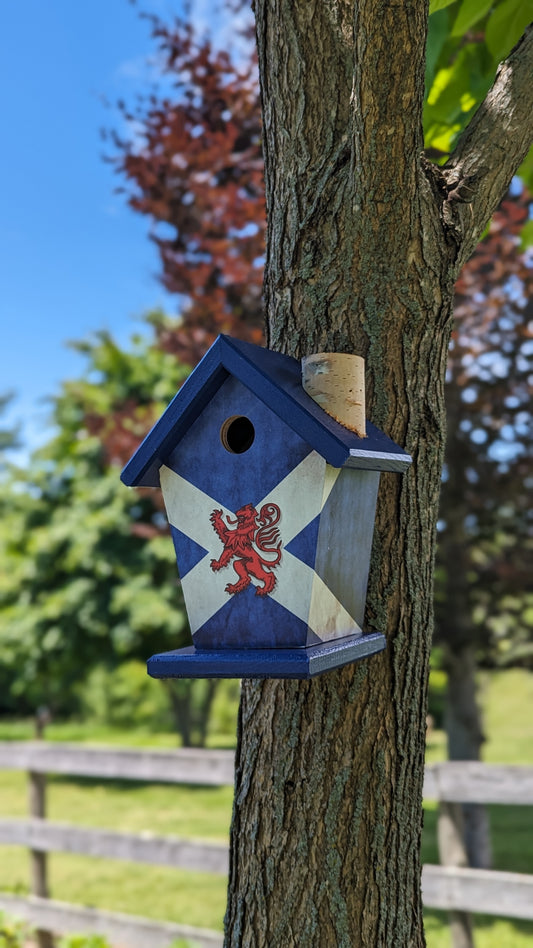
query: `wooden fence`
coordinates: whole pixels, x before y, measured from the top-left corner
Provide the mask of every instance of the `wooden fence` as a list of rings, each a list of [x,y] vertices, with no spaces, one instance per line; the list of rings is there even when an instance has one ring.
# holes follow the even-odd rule
[[[233,784],[234,755],[231,751],[178,750],[169,752],[159,751],[97,748],[37,741],[33,742],[0,742],[0,769],[26,770],[30,777],[30,817],[26,819],[0,818],[0,843],[29,847],[32,860],[32,895],[26,898],[0,892],[0,909],[27,920],[38,928],[40,945],[47,946],[48,932],[90,931],[104,935],[123,948],[166,948],[174,939],[183,938],[202,948],[219,948],[223,943],[220,933],[56,902],[47,897],[46,854],[52,850],[226,874],[228,867],[227,846],[183,839],[88,829],[46,820],[45,789],[46,773],[97,778],[220,786]],[[470,937],[467,913],[476,912],[533,920],[533,876],[466,868],[460,831],[459,802],[533,805],[533,768],[482,764],[475,762],[446,762],[426,767],[424,797],[439,801],[439,854],[443,866],[424,865],[421,884],[426,907],[448,910],[459,934],[457,941],[467,945]]]

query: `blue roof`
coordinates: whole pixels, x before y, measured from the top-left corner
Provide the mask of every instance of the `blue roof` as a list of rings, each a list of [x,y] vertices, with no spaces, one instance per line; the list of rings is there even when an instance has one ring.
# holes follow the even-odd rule
[[[367,422],[367,438],[361,438],[334,420],[302,388],[300,362],[294,358],[220,334],[123,469],[121,478],[127,486],[159,486],[159,469],[226,379],[231,375],[248,388],[330,464],[335,467],[345,466],[365,469],[403,471],[411,462],[410,456],[376,427]]]

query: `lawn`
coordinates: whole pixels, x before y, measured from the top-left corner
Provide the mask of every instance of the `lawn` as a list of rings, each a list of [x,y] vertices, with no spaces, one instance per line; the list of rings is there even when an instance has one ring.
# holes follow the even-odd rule
[[[54,777],[48,782],[48,813],[51,819],[137,832],[146,831],[220,841],[228,839],[232,797],[232,788],[202,788]],[[52,896],[58,899],[221,930],[226,896],[224,878],[211,875],[53,853],[48,862]],[[481,688],[488,738],[485,753],[486,761],[533,764],[533,675],[520,671],[482,675]],[[533,874],[533,808],[496,806],[490,808],[495,868]],[[140,746],[172,747],[177,743],[173,734],[152,735],[138,730],[125,732],[102,727],[97,730],[80,724],[53,725],[47,730],[48,739]],[[533,942],[533,923],[476,916],[476,948],[529,948]],[[29,872],[27,851],[17,847],[3,847],[0,862],[0,890],[23,893],[28,891]],[[27,791],[25,774],[0,771],[0,814],[24,817],[27,813]],[[444,913],[426,912],[427,948],[449,948],[449,934]],[[436,806],[427,804],[423,841],[423,862],[436,862]],[[31,738],[30,724],[0,724],[0,740]],[[443,732],[433,731],[428,744],[428,760],[440,760],[446,755]],[[231,735],[211,735],[212,746],[230,746]]]

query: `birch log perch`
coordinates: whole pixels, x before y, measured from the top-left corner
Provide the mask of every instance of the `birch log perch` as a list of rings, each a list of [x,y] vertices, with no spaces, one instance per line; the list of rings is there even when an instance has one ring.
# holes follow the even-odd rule
[[[365,384],[364,379],[365,365],[363,357],[345,353],[319,353],[302,358],[302,382],[304,390],[319,406],[338,422],[361,437],[366,437],[365,414]]]

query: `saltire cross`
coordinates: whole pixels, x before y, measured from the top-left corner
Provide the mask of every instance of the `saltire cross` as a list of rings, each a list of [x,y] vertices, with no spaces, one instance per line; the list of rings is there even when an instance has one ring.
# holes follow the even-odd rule
[[[281,562],[276,567],[276,582],[268,596],[307,625],[316,640],[329,640],[362,633],[357,623],[311,566],[288,550],[288,546],[303,532],[322,511],[336,482],[340,469],[328,465],[319,453],[312,451],[265,496],[259,500],[243,499],[259,511],[266,505],[276,505],[281,512],[279,527],[282,544]],[[235,522],[235,513],[164,464],[160,470],[160,479],[170,525],[194,543],[199,557],[192,567],[182,573],[181,580],[191,628],[193,635],[232,599],[227,590],[227,568],[213,573],[212,560],[219,560],[221,553],[221,541],[213,529],[211,518],[216,509],[227,523]],[[262,587],[262,581],[251,575],[251,582],[257,587]],[[236,572],[230,567],[233,576]]]

